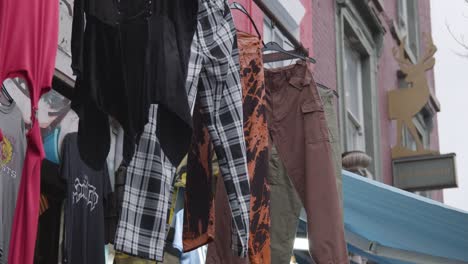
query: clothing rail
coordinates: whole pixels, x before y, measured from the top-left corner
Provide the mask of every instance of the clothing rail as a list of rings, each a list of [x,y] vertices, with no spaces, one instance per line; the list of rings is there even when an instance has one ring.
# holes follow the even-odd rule
[[[284,25],[279,19],[270,9],[264,2],[263,0],[253,0],[254,2],[282,33],[290,42],[294,47],[296,52],[298,52],[305,56],[308,56],[309,54],[308,50],[302,45],[300,41],[296,39],[296,38]]]

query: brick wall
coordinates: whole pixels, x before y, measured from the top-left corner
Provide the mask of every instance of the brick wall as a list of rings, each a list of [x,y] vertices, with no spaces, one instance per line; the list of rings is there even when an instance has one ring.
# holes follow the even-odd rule
[[[335,11],[335,5],[333,0],[329,0],[325,1],[321,0],[312,0],[312,18],[313,48],[311,55],[317,60],[317,64],[314,67],[314,77],[316,81],[332,89],[336,89],[337,83],[336,49]]]

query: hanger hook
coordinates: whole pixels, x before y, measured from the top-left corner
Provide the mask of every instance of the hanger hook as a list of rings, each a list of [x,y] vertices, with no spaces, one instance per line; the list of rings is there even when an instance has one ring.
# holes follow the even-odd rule
[[[247,16],[251,22],[256,32],[258,37],[261,41],[263,45],[264,47],[265,45],[265,44],[259,30],[258,29],[255,23],[255,22],[249,13],[242,4],[241,4],[237,2],[233,2],[230,4],[230,8],[233,9],[239,10]]]

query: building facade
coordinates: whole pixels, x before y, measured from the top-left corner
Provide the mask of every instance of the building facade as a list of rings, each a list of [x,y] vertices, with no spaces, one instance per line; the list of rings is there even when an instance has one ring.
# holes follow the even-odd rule
[[[373,160],[368,169],[374,179],[393,186],[392,147],[396,146],[398,133],[402,133],[402,146],[415,151],[419,141],[426,149],[439,150],[437,122],[437,114],[440,110],[434,87],[434,74],[432,69],[422,71],[430,91],[429,100],[412,119],[419,140],[416,141],[406,126],[397,133],[397,122],[390,119],[388,92],[397,89],[411,89],[418,84],[408,82],[401,64],[402,58],[414,64],[428,60],[430,48],[429,38],[431,34],[430,1],[404,0],[369,0],[271,0],[264,1],[283,23],[309,51],[310,56],[318,61],[313,67],[314,78],[318,84],[338,91],[337,106],[343,152],[358,150],[366,152]],[[293,48],[252,0],[239,0],[251,15],[266,42],[275,41],[287,49]],[[237,29],[255,34],[252,24],[244,14],[234,11]],[[443,202],[443,195],[441,189],[418,194]],[[393,51],[399,48],[401,43],[404,49],[403,56]],[[268,66],[282,66],[290,62],[280,62]]]

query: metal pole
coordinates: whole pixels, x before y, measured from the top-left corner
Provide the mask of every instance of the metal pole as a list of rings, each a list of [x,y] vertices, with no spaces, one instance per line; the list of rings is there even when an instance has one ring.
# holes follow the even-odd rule
[[[308,56],[309,54],[308,50],[302,45],[300,41],[298,41],[294,35],[289,31],[279,19],[262,0],[254,0],[255,3],[263,12],[274,24],[291,43],[295,48],[297,52],[303,53],[303,55]]]

